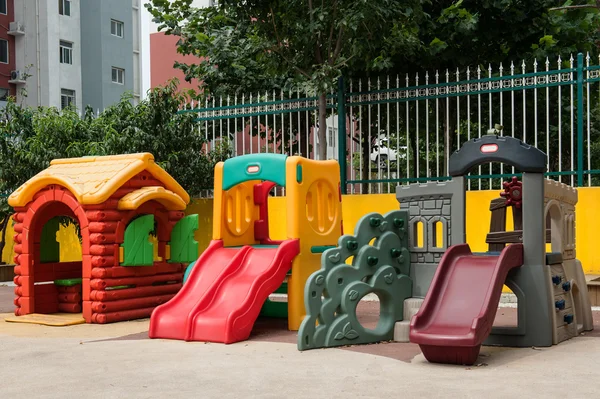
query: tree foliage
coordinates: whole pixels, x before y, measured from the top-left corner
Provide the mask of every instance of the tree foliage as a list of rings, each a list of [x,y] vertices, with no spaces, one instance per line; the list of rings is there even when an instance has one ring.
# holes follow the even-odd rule
[[[502,62],[523,60],[530,61],[536,58],[543,63],[546,57],[554,58],[558,55],[569,56],[576,53],[589,51],[595,53],[600,36],[600,14],[595,7],[569,10],[551,10],[559,3],[555,0],[441,0],[422,3],[425,17],[420,20],[418,39],[420,46],[417,52],[408,52],[400,40],[390,40],[389,50],[395,71],[407,72],[437,69],[451,69],[481,66],[486,70],[489,64],[497,65]],[[595,0],[581,0],[574,3],[596,4]],[[404,32],[395,30],[392,37],[397,38],[403,36]],[[575,1],[568,0],[569,5]]]
[[[470,66],[472,71],[480,67],[486,72],[491,64],[496,69],[501,62],[507,71],[511,62],[538,60],[539,70],[543,69],[546,56],[552,61],[560,54],[567,68],[571,54],[589,51],[595,56],[600,37],[600,17],[596,0],[468,0],[382,1],[374,2],[343,0],[326,1],[294,0],[283,2],[268,0],[237,1],[221,0],[218,6],[199,9],[191,7],[191,0],[153,0],[147,7],[166,33],[180,36],[178,52],[198,56],[198,62],[189,64],[177,63],[189,79],[196,78],[202,81],[200,91],[202,96],[219,95],[223,96],[298,86],[316,90],[321,95],[331,89],[335,78],[341,75],[357,78],[371,77],[382,73],[399,74],[448,69],[453,72]],[[382,130],[374,123],[362,135],[364,170],[370,169],[367,146]],[[440,127],[451,134],[443,144],[447,158],[457,129],[451,117],[449,126]],[[323,96],[321,98],[319,126],[324,126]],[[325,142],[325,129],[319,129],[319,142]],[[303,135],[308,129],[298,126],[293,130]],[[409,150],[415,153],[417,143],[407,143]],[[448,112],[453,115],[457,112],[450,103]],[[355,113],[355,117],[367,120],[366,116]],[[406,132],[390,132],[404,137]],[[325,151],[324,145],[320,147],[320,157]],[[573,5],[591,5],[574,9]],[[557,5],[568,8],[556,10]],[[390,115],[393,126],[395,116]]]
[[[97,116],[88,108],[82,116],[74,109],[59,110],[45,107],[33,108],[23,107],[10,100],[0,115],[0,200],[0,229],[4,233],[12,210],[7,203],[7,196],[35,174],[48,167],[52,159],[99,155],[108,155],[143,152],[149,152],[153,154],[157,163],[167,170],[192,196],[197,195],[204,189],[213,187],[213,165],[229,155],[226,147],[217,153],[204,154],[205,139],[198,133],[193,113],[177,113],[186,102],[186,98],[177,92],[177,81],[172,81],[165,86],[153,89],[147,99],[134,106],[130,97],[126,96]],[[0,248],[5,244],[2,236]]]
[[[420,0],[381,0],[377,1],[337,0],[330,1],[304,0],[271,1],[267,0],[221,0],[217,6],[199,9],[191,6],[191,0],[154,0],[146,6],[166,33],[180,36],[178,52],[198,56],[198,63],[176,65],[186,73],[186,79],[200,78],[202,94],[230,95],[235,93],[278,88],[301,87],[319,96],[319,142],[326,142],[326,94],[332,90],[335,80],[348,68],[367,70],[380,69],[390,65],[381,54],[382,45],[393,30],[405,33],[407,43],[414,37],[416,22],[420,15]],[[319,146],[320,159],[326,158],[326,146]]]

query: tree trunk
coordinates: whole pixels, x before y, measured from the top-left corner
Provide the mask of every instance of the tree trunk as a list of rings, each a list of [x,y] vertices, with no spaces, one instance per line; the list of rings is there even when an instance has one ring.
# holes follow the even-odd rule
[[[2,254],[6,244],[6,232],[10,218],[10,216],[5,216],[0,223],[1,238],[0,241],[0,265],[6,264],[6,262],[4,262],[2,258]]]
[[[327,102],[326,93],[319,94],[318,106],[319,110],[318,113],[319,119],[318,142],[318,147],[316,151],[319,160],[327,160],[327,121],[326,123],[327,116]],[[343,143],[339,143],[340,146]]]

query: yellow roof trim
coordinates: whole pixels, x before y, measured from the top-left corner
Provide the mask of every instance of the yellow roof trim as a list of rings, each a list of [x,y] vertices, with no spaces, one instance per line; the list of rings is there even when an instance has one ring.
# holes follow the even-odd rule
[[[167,190],[171,191],[187,204],[190,200],[189,194],[167,172],[154,162],[153,154],[146,153],[109,156],[88,157],[68,159],[56,159],[51,162],[50,167],[39,173],[24,184],[11,194],[8,200],[9,205],[16,207],[24,206],[31,201],[36,193],[48,185],[56,184],[67,188],[77,199],[83,205],[94,205],[103,203],[118,189],[136,175],[146,170],[155,178],[165,185]]]
[[[161,187],[145,187],[134,191],[126,195],[120,199],[117,206],[119,210],[134,210],[140,207],[144,203],[148,201],[154,200],[160,203],[168,209],[170,211],[186,210],[186,202],[178,195]]]

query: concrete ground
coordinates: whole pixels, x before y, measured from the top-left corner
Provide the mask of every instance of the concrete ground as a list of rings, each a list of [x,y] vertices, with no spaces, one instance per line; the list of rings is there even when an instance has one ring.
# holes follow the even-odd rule
[[[516,395],[523,397],[557,398],[566,396],[580,398],[597,395],[597,379],[600,373],[600,312],[594,312],[597,330],[550,348],[483,348],[477,365],[471,367],[428,364],[415,344],[390,343],[299,352],[296,347],[296,332],[288,332],[281,320],[259,319],[249,341],[231,345],[147,339],[148,319],[105,325],[80,325],[68,327],[52,327],[4,322],[12,310],[12,287],[0,287],[0,372],[4,377],[0,388],[1,398],[185,398],[189,397],[212,398],[347,398],[418,397],[505,398]],[[375,326],[378,304],[367,304],[361,311],[361,322],[366,326]],[[514,309],[500,308],[497,323],[507,325],[514,317]]]

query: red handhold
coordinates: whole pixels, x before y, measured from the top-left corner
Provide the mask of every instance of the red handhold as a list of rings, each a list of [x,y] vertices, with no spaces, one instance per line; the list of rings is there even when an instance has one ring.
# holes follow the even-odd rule
[[[506,206],[513,206],[516,208],[521,208],[522,204],[522,184],[515,175],[513,176],[510,182],[503,182],[504,191],[500,193],[501,197],[506,198]]]

